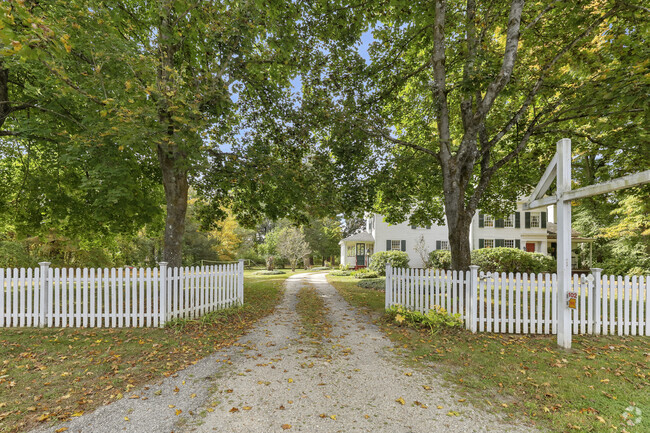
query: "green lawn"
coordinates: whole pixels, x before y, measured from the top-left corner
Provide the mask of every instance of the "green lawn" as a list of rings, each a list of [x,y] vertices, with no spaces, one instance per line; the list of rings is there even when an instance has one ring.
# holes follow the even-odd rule
[[[66,419],[128,395],[131,389],[170,375],[219,349],[230,345],[260,318],[270,313],[280,300],[282,283],[291,273],[280,275],[253,275],[253,271],[245,271],[245,306],[213,313],[195,321],[177,321],[165,328],[80,329],[64,328],[3,328],[0,338],[0,432],[24,431],[50,419]]]
[[[328,276],[329,280],[351,304],[366,310],[375,318],[389,337],[403,346],[410,361],[420,363],[433,363],[433,368],[470,397],[472,401],[491,410],[497,408],[510,416],[524,419],[555,432],[650,432],[650,337],[588,336],[574,336],[573,349],[569,351],[557,349],[555,336],[531,336],[492,334],[472,334],[464,330],[444,332],[433,335],[423,330],[415,330],[390,323],[383,314],[385,292],[358,288],[353,278]],[[628,406],[635,406],[642,411],[642,423],[633,426],[627,425],[622,417]]]

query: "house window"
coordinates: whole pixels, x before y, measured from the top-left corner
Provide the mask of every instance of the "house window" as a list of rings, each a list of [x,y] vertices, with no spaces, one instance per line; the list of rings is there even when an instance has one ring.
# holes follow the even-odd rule
[[[494,239],[485,239],[484,242],[484,248],[494,248]]]
[[[396,251],[401,251],[401,241],[399,240],[391,240],[391,250]]]
[[[440,249],[445,250],[449,250],[449,245],[448,241],[443,240],[441,243]]]
[[[533,212],[531,213],[531,217],[530,224],[531,228],[539,228],[541,225],[541,216],[540,212]]]
[[[514,226],[514,218],[515,220],[514,214],[512,214],[510,215],[504,219],[504,227],[509,228],[513,228]]]
[[[507,248],[514,248],[515,246],[515,241],[513,240],[505,240],[504,242],[504,246]]]
[[[350,257],[354,257],[355,255],[355,247],[353,245],[349,245],[348,247],[347,245],[347,256]]]
[[[484,217],[484,227],[494,227],[494,220],[492,216],[490,215],[485,214]]]

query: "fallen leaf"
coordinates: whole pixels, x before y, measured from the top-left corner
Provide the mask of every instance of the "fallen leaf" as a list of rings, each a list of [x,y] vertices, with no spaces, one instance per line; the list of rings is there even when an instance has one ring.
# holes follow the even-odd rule
[[[67,431],[68,429],[67,427],[63,427],[58,429],[54,432],[57,433],[61,433]]]
[[[229,411],[229,412],[234,413],[239,411],[240,410],[236,407],[232,407]]]
[[[124,419],[126,421],[130,421],[130,419],[129,418],[125,416]]]
[[[182,410],[180,409],[176,409],[175,414],[177,416],[181,414],[182,412]]]
[[[422,385],[423,389],[427,390],[431,390],[432,388],[430,386],[426,385]]]
[[[293,379],[291,378],[289,378],[288,381],[288,383],[293,383]]]
[[[190,396],[190,398],[196,398],[197,395],[194,393],[193,392]]]
[[[449,416],[459,416],[460,414],[459,412],[455,411],[450,411],[446,414]]]
[[[460,398],[462,399],[458,399],[458,402],[464,402],[467,400],[464,398]]]
[[[252,407],[250,406],[245,406],[243,407],[242,408],[242,409],[247,411],[252,409]]]
[[[395,401],[401,404],[401,405],[405,405],[405,402],[403,398],[401,397],[395,400]]]
[[[337,418],[337,416],[335,415],[330,415],[330,418],[334,420],[338,419]]]
[[[410,376],[408,377],[412,376],[412,372],[407,372],[403,374],[406,376]]]
[[[287,430],[292,428],[293,427],[289,424],[284,424],[280,427],[284,430]]]
[[[79,411],[75,412],[70,416],[74,417],[78,417],[82,416],[84,412],[82,411]]]
[[[364,417],[365,419],[369,419],[371,417],[369,415],[365,414]]]
[[[173,391],[173,392],[177,393],[181,390],[177,387],[175,387]]]
[[[173,408],[176,406],[172,404],[169,404],[168,406],[169,408]]]

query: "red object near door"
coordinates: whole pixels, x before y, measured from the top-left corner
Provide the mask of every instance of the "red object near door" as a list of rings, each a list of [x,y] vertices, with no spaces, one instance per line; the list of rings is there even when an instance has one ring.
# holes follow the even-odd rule
[[[529,252],[535,252],[535,243],[526,242],[526,251]]]

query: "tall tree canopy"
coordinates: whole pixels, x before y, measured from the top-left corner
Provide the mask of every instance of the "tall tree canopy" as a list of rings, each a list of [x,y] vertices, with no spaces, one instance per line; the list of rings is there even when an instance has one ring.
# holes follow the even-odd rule
[[[318,3],[311,16],[316,28],[312,73],[303,77],[305,109],[315,112],[323,145],[332,150],[332,156],[353,166],[375,167],[377,193],[375,207],[393,223],[409,218],[413,224],[447,221],[454,269],[466,269],[470,263],[469,232],[472,216],[480,208],[497,215],[512,211],[516,198],[537,180],[551,156],[556,139],[562,136],[581,137],[585,143],[614,143],[613,137],[624,137],[628,145],[637,147],[647,139],[648,89],[648,9],[639,1],[595,0],[536,2],[513,1],[403,1],[356,3],[341,1]],[[361,37],[369,32],[373,36],[365,56]]]
[[[53,192],[47,196],[49,202],[59,203],[65,213],[76,215],[75,211],[64,199],[66,186],[77,191],[85,186],[86,180],[70,183],[63,170],[74,168],[74,176],[83,177],[86,164],[103,171],[94,177],[86,170],[96,197],[81,196],[79,208],[94,199],[117,211],[106,220],[119,221],[119,214],[130,217],[124,210],[126,200],[132,200],[136,212],[141,213],[142,204],[156,198],[151,183],[162,182],[166,206],[164,259],[174,266],[180,264],[189,186],[193,182],[200,184],[208,168],[219,177],[211,179],[211,199],[222,201],[211,209],[222,210],[237,173],[224,168],[236,159],[225,144],[238,134],[243,106],[256,106],[262,114],[276,115],[277,101],[286,98],[298,38],[297,9],[293,2],[256,0],[248,1],[189,2],[169,0],[147,1],[56,0],[51,2],[24,1],[4,3],[2,25],[3,60],[0,64],[1,135],[13,139],[4,142],[20,148],[14,151],[26,158],[44,154],[47,175],[57,172],[64,175],[65,186],[56,184],[59,197]],[[34,198],[44,197],[46,193],[39,189]],[[53,151],[56,147],[64,148],[61,153]],[[71,153],[77,160],[67,159]]]

